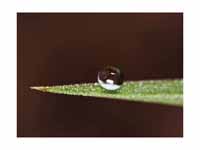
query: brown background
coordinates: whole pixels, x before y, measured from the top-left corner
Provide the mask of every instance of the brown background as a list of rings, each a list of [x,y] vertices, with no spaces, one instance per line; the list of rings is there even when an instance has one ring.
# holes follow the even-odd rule
[[[67,84],[87,82],[95,82],[98,70],[107,65],[112,65],[120,67],[123,70],[126,80],[162,79],[167,78],[183,78],[183,14],[179,13],[163,14],[156,13],[128,14],[51,14],[17,13],[17,81],[17,137],[48,136],[65,136],[69,137],[78,136],[112,137],[119,136],[137,136],[141,137],[148,136],[183,136],[183,109],[178,107],[163,106],[154,104],[133,103],[124,101],[119,101],[86,97],[61,95],[37,92],[29,89],[30,86]]]

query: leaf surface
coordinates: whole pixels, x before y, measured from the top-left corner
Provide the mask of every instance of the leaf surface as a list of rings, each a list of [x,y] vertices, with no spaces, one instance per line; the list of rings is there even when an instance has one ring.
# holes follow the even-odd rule
[[[40,90],[38,91],[47,92],[61,94],[71,95],[84,96],[98,97],[103,98],[109,98],[119,100],[125,100],[133,102],[141,102],[154,103],[168,105],[178,106],[182,106],[183,104],[183,80],[181,79],[177,79],[173,80],[155,80],[133,81],[128,81],[124,82],[121,88],[115,91],[109,91],[102,88],[100,86],[98,83],[85,83],[81,84],[65,85],[47,86],[43,86],[31,87],[31,89]]]

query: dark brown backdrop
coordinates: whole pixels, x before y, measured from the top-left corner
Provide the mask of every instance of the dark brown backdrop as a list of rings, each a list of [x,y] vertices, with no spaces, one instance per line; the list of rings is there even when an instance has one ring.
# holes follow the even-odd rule
[[[120,67],[124,72],[126,80],[160,79],[167,78],[183,78],[183,14],[179,13],[165,13],[117,14],[51,14],[18,13],[17,16],[17,108],[17,136],[65,136],[69,137],[74,136],[93,136],[97,137],[102,136],[138,136],[142,137],[147,136],[183,136],[183,112],[182,108],[158,105],[154,104],[132,103],[124,101],[119,101],[86,97],[59,95],[34,91],[29,89],[30,86],[44,85],[67,84],[86,82],[95,82],[97,73],[99,69],[107,65],[112,65]]]

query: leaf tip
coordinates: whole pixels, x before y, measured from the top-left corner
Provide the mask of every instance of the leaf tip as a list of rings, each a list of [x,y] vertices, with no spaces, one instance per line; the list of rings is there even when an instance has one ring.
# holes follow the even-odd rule
[[[47,91],[47,88],[40,86],[33,86],[29,88],[33,90],[43,91],[43,92]]]

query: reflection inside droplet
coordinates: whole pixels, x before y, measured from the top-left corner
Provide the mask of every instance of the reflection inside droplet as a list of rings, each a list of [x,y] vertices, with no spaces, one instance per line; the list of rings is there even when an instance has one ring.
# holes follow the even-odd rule
[[[104,89],[111,90],[116,90],[120,88],[123,83],[123,75],[121,71],[117,68],[115,67],[110,66],[106,67],[100,71],[98,72],[98,76],[97,78],[98,82],[102,88],[103,87]]]

